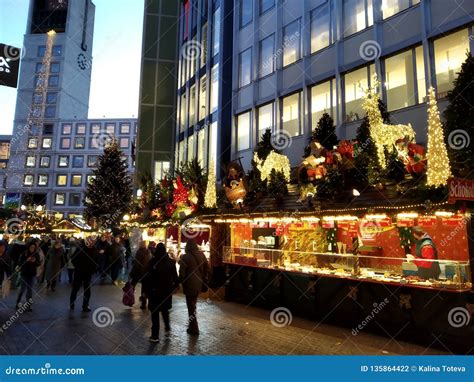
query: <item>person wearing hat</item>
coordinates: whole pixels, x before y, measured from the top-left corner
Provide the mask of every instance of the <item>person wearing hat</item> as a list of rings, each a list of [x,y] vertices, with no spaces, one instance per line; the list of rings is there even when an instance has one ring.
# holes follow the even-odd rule
[[[418,277],[425,279],[437,279],[441,272],[438,261],[431,261],[438,259],[438,252],[435,244],[432,239],[425,230],[420,227],[414,227],[412,231],[413,236],[416,241],[414,250],[415,256],[407,255],[408,259],[412,260],[418,268]]]

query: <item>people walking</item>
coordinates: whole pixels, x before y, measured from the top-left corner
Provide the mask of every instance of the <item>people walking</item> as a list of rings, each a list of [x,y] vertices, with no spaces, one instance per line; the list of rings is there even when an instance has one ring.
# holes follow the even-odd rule
[[[112,281],[116,286],[117,280],[121,269],[123,265],[124,254],[126,249],[122,246],[120,236],[115,236],[112,243],[110,247],[110,262],[109,266],[110,270],[110,274]]]
[[[103,234],[97,242],[96,246],[98,251],[98,267],[99,275],[101,279],[101,282],[105,282],[107,275],[107,270],[109,262],[109,252],[110,246],[108,242],[105,234]]]
[[[83,312],[90,312],[90,306],[89,306],[91,294],[91,285],[92,275],[97,271],[98,251],[92,238],[88,237],[85,242],[85,244],[79,247],[74,253],[72,260],[74,267],[74,276],[71,294],[70,297],[70,309],[73,310],[75,306],[77,295],[81,287],[83,288],[83,299],[82,308]]]
[[[147,306],[147,298],[144,292],[143,279],[146,273],[147,268],[152,256],[150,252],[147,248],[145,241],[140,241],[138,249],[132,262],[132,268],[129,275],[131,284],[135,288],[138,283],[142,283],[141,290],[139,299],[141,304],[140,305],[140,309],[145,310]]]
[[[20,275],[20,291],[18,295],[16,304],[17,310],[20,306],[21,302],[23,296],[26,290],[26,299],[28,307],[26,311],[32,311],[32,294],[35,276],[36,276],[37,268],[40,263],[40,258],[38,253],[36,244],[31,240],[27,245],[27,249],[20,257],[18,266]]]
[[[179,280],[183,287],[183,293],[185,294],[188,313],[188,326],[187,333],[193,335],[199,335],[199,330],[196,312],[197,301],[199,294],[207,289],[207,283],[209,267],[208,261],[204,255],[199,249],[195,241],[190,238],[185,245],[185,254],[182,255],[179,262]]]
[[[74,265],[72,261],[74,254],[78,249],[79,245],[78,241],[73,237],[72,237],[69,242],[69,249],[67,252],[66,260],[68,276],[68,280],[69,284],[72,284],[73,280],[74,272]]]
[[[16,270],[20,262],[20,258],[22,254],[26,251],[26,245],[24,241],[24,235],[19,235],[11,244],[8,249],[8,255],[11,261],[12,279],[11,288],[13,289],[17,287],[19,283],[20,279],[19,274]]]
[[[5,277],[10,278],[12,273],[11,266],[11,260],[7,251],[7,244],[4,240],[0,240],[0,288],[2,288],[3,282],[5,278]]]
[[[148,298],[149,302],[148,307],[151,313],[152,326],[150,342],[159,342],[160,317],[160,311],[165,327],[165,332],[171,331],[169,312],[172,306],[172,299],[173,293],[178,286],[178,278],[175,263],[168,255],[165,247],[163,243],[159,243],[156,248],[155,252],[146,269],[146,273],[143,280],[144,291]]]
[[[57,239],[52,246],[48,251],[46,255],[46,262],[45,277],[47,284],[47,290],[55,291],[59,275],[64,265],[64,252],[63,245],[61,240]]]

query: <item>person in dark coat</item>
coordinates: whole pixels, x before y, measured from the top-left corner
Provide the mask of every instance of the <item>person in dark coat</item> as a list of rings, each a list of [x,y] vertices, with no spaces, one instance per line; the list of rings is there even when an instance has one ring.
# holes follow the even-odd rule
[[[145,241],[140,241],[139,246],[132,263],[132,269],[130,273],[130,281],[134,288],[140,282],[142,283],[142,287],[141,291],[140,302],[141,302],[140,309],[145,310],[147,305],[147,300],[146,295],[144,292],[143,283],[143,279],[146,273],[147,268],[152,256],[150,252],[147,248]]]
[[[185,254],[181,256],[179,263],[179,280],[183,287],[183,293],[185,294],[187,307],[189,316],[187,334],[198,335],[199,331],[196,313],[197,300],[199,295],[207,285],[209,266],[207,259],[199,249],[195,241],[190,238],[185,245]]]
[[[110,247],[110,258],[109,256],[110,266],[109,264],[111,278],[113,283],[117,285],[117,280],[121,269],[123,265],[123,261],[125,249],[122,245],[121,242],[120,236],[115,236],[113,242]]]
[[[83,245],[80,246],[74,253],[72,260],[74,267],[74,276],[71,294],[70,297],[70,310],[74,309],[78,291],[82,286],[84,291],[82,308],[83,312],[91,312],[89,305],[91,294],[91,285],[92,275],[96,272],[98,265],[98,251],[95,245],[95,243],[92,237],[88,237]]]
[[[144,290],[149,300],[149,309],[151,313],[152,327],[152,331],[150,339],[151,342],[159,342],[159,332],[160,326],[159,313],[161,313],[165,326],[165,332],[171,331],[170,324],[169,311],[172,306],[172,299],[173,293],[178,286],[178,277],[175,263],[168,255],[165,247],[163,243],[158,243],[154,254],[148,265],[144,279]]]
[[[27,244],[27,249],[20,257],[18,265],[21,279],[20,283],[21,287],[18,296],[16,304],[18,310],[23,296],[26,290],[26,296],[28,307],[27,311],[32,311],[31,305],[32,303],[32,292],[35,276],[36,276],[37,268],[40,264],[40,257],[37,251],[37,245],[32,241]]]
[[[19,235],[10,245],[8,249],[8,255],[11,261],[11,265],[12,275],[14,272],[14,277],[12,278],[12,282],[11,287],[12,289],[16,288],[20,278],[17,277],[16,269],[19,264],[21,255],[26,251],[26,246],[23,235]]]
[[[47,288],[54,292],[56,288],[58,277],[64,265],[64,251],[62,243],[60,240],[56,240],[53,245],[46,254],[46,258],[45,262],[46,266],[45,273],[45,278],[47,282]]]
[[[98,241],[96,245],[98,252],[98,269],[100,277],[102,282],[105,282],[107,275],[107,270],[109,262],[110,245],[105,235],[102,235]]]
[[[12,273],[11,266],[11,260],[7,250],[7,244],[4,240],[0,240],[0,288],[1,288],[4,280],[5,274],[8,278],[10,277]]]

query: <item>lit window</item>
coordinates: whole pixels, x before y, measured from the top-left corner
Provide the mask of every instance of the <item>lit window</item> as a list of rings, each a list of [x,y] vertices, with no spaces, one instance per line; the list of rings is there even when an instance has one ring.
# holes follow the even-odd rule
[[[466,53],[469,52],[469,40],[468,30],[465,29],[434,41],[435,64],[436,74],[437,92],[438,94],[447,92],[453,88],[453,83],[460,69],[462,64],[467,58]]]
[[[101,128],[101,124],[99,123],[92,123],[91,126],[91,134],[98,134],[100,132]]]
[[[47,186],[48,184],[48,175],[43,174],[38,176],[38,186]]]
[[[124,137],[120,138],[119,142],[120,146],[120,148],[129,148],[130,140],[128,137]]]
[[[220,45],[220,7],[214,12],[213,19],[213,25],[212,38],[213,44],[212,55],[213,57],[219,53]]]
[[[80,135],[84,135],[86,132],[86,124],[84,124],[80,123],[82,124],[77,124],[76,127],[76,134]]]
[[[415,94],[414,73],[412,49],[386,59],[385,62],[385,86],[387,97],[387,107],[388,111],[404,108],[415,104]]]
[[[76,149],[84,149],[85,147],[85,138],[83,137],[77,137],[79,138],[75,138],[74,147]]]
[[[81,194],[79,193],[71,193],[69,196],[69,205],[72,206],[80,206],[81,204]]]
[[[98,164],[97,163],[98,156],[94,155],[89,155],[88,157],[88,161],[87,163],[88,167],[94,167]]]
[[[71,134],[72,130],[72,125],[70,124],[63,124],[62,127],[62,134],[67,135]]]
[[[257,109],[257,117],[258,131],[257,142],[261,140],[262,135],[269,129],[273,132],[274,122],[274,103],[272,103],[262,106]]]
[[[239,54],[239,86],[242,87],[247,85],[250,84],[251,80],[252,55],[252,51],[251,48],[249,48]]]
[[[50,138],[43,138],[42,141],[42,148],[47,149],[51,148],[52,144],[52,139]]]
[[[207,108],[207,101],[206,92],[207,84],[206,80],[207,78],[205,74],[201,79],[200,81],[199,112],[199,120],[200,120],[204,119],[207,114],[206,110]]]
[[[165,175],[169,172],[170,168],[170,162],[164,161],[155,161],[154,164],[154,181],[157,182],[161,181]]]
[[[311,102],[312,124],[313,129],[321,117],[325,112],[329,114],[333,118],[335,118],[336,92],[335,83],[335,79],[316,85],[311,88]]]
[[[420,2],[420,0],[382,0],[382,4],[381,8],[383,16],[384,19],[389,17],[410,7]]]
[[[240,15],[240,28],[241,28],[247,25],[252,21],[253,17],[253,0],[240,0],[240,7],[239,11]]]
[[[82,168],[84,164],[84,157],[82,156],[73,156],[73,160],[72,165],[73,168]]]
[[[107,123],[106,125],[106,129],[105,129],[107,133],[107,134],[112,135],[116,134],[115,133],[115,124],[111,123]]]
[[[260,50],[259,65],[259,69],[260,77],[263,77],[272,73],[273,73],[274,69],[275,54],[274,51],[274,34],[260,41]]]
[[[283,27],[283,66],[289,65],[297,61],[301,58],[301,43],[300,36],[301,38],[300,27],[300,21],[299,19]]]
[[[371,64],[370,67],[370,75],[368,72],[368,66],[346,74],[344,77],[345,90],[344,94],[345,98],[345,111],[346,115],[344,120],[347,122],[353,121],[361,119],[365,116],[365,112],[362,107],[364,93],[364,89],[368,89],[369,79],[373,74],[375,70],[375,65]]]
[[[130,132],[130,124],[128,123],[122,123],[120,126],[120,133],[123,134],[129,134]]]
[[[200,66],[201,68],[205,66],[207,58],[207,43],[208,27],[207,22],[202,26],[201,41],[201,59]]]
[[[194,159],[194,135],[192,135],[188,137],[187,150],[187,160],[190,161],[193,159]]]
[[[34,149],[38,148],[38,138],[29,138],[28,141],[28,149]]]
[[[49,168],[50,166],[50,156],[41,156],[40,159],[40,167],[45,168]]]
[[[372,0],[343,0],[344,36],[349,36],[370,26],[373,25],[373,17]]]
[[[195,106],[196,100],[196,85],[193,85],[190,89],[190,97],[189,116],[189,122],[190,126],[193,126],[196,122]]]
[[[244,113],[237,116],[237,151],[245,150],[250,148],[250,142],[251,120],[251,111]]]
[[[71,180],[71,186],[78,187],[82,185],[82,175],[72,175]]]
[[[283,130],[291,136],[295,136],[300,135],[300,92],[283,98],[282,105],[282,124]]]
[[[201,129],[197,134],[197,142],[197,156],[198,160],[202,167],[206,167],[206,158],[207,160],[206,153],[206,149],[205,145],[206,141],[206,135],[207,129]]]
[[[217,110],[218,106],[219,84],[218,77],[219,71],[219,67],[217,63],[212,69],[211,74],[211,93],[210,112],[212,113]]]
[[[262,14],[264,13],[273,7],[275,3],[275,0],[259,0],[260,2],[260,14]]]
[[[55,196],[55,205],[64,205],[65,203],[65,193],[56,193]]]
[[[57,186],[61,186],[63,187],[67,185],[67,175],[57,175],[56,180],[56,184]]]
[[[420,46],[415,49],[416,59],[416,71],[417,81],[418,99],[418,103],[423,103],[426,95],[426,83],[425,74],[424,61],[423,48],[424,47]]]
[[[331,1],[330,0],[315,9],[311,13],[311,52],[313,53],[324,48],[328,46],[334,42],[333,38],[332,27],[332,7],[330,8]]]
[[[24,179],[23,184],[26,186],[32,186],[34,181],[34,176],[29,174],[28,174],[24,176]]]
[[[26,156],[25,168],[26,167],[30,167],[28,168],[35,167],[36,163],[36,157],[33,155],[29,156]]]
[[[59,156],[58,159],[58,167],[68,167],[69,163],[69,156]]]
[[[69,149],[71,144],[71,139],[69,138],[62,138],[61,141],[61,149]]]

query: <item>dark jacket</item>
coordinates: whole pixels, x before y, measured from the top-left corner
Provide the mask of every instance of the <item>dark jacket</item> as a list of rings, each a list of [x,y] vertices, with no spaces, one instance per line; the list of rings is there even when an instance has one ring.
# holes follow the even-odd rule
[[[74,273],[79,277],[90,277],[97,271],[98,255],[98,251],[96,247],[87,247],[84,243],[75,251],[72,258],[72,262],[74,266]]]
[[[47,252],[45,258],[46,267],[45,274],[45,280],[50,281],[57,277],[61,270],[64,264],[64,251],[62,247],[56,249],[53,245]]]
[[[110,245],[109,250],[110,255],[109,259],[109,263],[112,264],[116,264],[120,262],[122,258],[122,255],[124,251],[124,247],[123,246],[115,242]]]
[[[11,260],[9,255],[7,251],[5,251],[3,255],[0,255],[0,279],[2,279],[1,275],[2,277],[5,273],[8,276],[12,275],[11,274]]]
[[[26,244],[23,242],[16,240],[15,241],[15,242],[10,245],[8,251],[9,256],[12,263],[12,266],[15,266],[19,264],[21,255],[26,251]]]
[[[157,252],[153,258],[149,262],[143,282],[144,291],[149,300],[149,310],[169,310],[172,306],[172,296],[174,291],[178,285],[178,277],[176,269],[176,265],[174,261],[170,259],[167,253],[161,253]]]
[[[39,253],[36,251],[30,254],[26,249],[20,257],[19,261],[20,271],[21,276],[25,278],[31,278],[36,276],[37,268],[41,264]]]
[[[136,253],[132,265],[132,269],[130,273],[130,277],[133,283],[135,284],[141,281],[145,274],[149,263],[152,257],[152,256],[149,250],[145,248],[139,248]]]
[[[202,292],[203,284],[207,282],[209,267],[207,259],[201,251],[196,250],[194,251],[190,251],[181,256],[179,263],[180,266],[179,271],[179,280],[183,287],[183,294],[193,296],[199,295]]]

